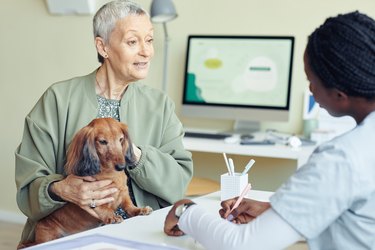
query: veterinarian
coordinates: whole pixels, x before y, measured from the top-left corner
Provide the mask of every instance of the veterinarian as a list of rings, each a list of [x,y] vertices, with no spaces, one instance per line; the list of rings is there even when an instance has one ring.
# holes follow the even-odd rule
[[[327,19],[323,25],[318,28],[310,35],[304,57],[305,72],[315,100],[333,116],[343,116],[348,115],[354,118],[357,124],[353,130],[319,146],[313,153],[306,164],[302,167],[284,184],[276,192],[270,199],[270,203],[244,199],[238,208],[231,212],[229,211],[237,199],[232,199],[222,202],[222,208],[219,212],[224,219],[206,212],[198,205],[193,205],[191,200],[181,200],[174,205],[167,216],[164,228],[165,233],[172,236],[178,236],[186,233],[196,239],[207,249],[283,249],[304,237],[307,241],[310,249],[375,249],[375,152],[372,145],[375,139],[375,20],[357,11]]]
[[[22,141],[16,151],[16,169],[15,178],[17,186],[17,202],[20,209],[28,218],[22,236],[22,241],[33,240],[35,222],[61,207],[68,202],[74,203],[95,216],[95,207],[113,201],[112,195],[118,189],[108,187],[110,180],[96,181],[92,177],[64,176],[64,167],[67,148],[76,132],[96,117],[112,117],[127,124],[137,160],[135,165],[126,169],[130,181],[128,183],[133,202],[138,206],[150,206],[155,210],[172,204],[183,197],[192,176],[192,162],[191,153],[185,150],[182,141],[184,128],[175,113],[175,105],[164,93],[138,82],[147,76],[152,58],[154,54],[153,41],[154,37],[152,24],[148,13],[137,4],[123,0],[118,0],[106,4],[98,10],[93,20],[94,38],[98,59],[101,65],[90,74],[57,83],[48,88],[25,119],[24,130]],[[124,211],[117,211],[122,216],[126,218]]]

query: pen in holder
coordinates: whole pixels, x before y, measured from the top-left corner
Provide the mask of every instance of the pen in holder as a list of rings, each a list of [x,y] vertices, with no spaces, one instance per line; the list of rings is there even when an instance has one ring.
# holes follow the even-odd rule
[[[248,183],[248,174],[236,173],[233,174],[235,175],[230,175],[227,173],[221,175],[221,180],[220,184],[221,192],[221,201],[236,197],[241,195],[241,193],[244,189]]]

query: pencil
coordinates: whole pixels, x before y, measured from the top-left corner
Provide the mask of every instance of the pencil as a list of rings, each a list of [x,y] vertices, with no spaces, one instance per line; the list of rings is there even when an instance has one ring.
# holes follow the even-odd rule
[[[228,161],[227,157],[225,152],[224,151],[223,155],[225,162],[228,172],[228,175],[232,175],[230,167]]]

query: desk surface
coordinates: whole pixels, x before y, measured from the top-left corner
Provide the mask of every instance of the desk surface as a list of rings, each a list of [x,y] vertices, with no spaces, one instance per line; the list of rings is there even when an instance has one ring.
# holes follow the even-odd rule
[[[201,245],[197,243],[189,236],[174,237],[168,236],[163,232],[164,220],[170,208],[169,207],[152,212],[152,215],[144,216],[139,216],[131,218],[119,224],[106,225],[101,227],[66,237],[39,245],[40,246],[47,246],[47,245],[74,239],[79,237],[97,234],[107,235],[108,236],[123,239],[148,243],[164,246],[168,246],[177,247],[183,249],[203,249]],[[194,201],[206,208],[208,212],[215,214],[219,217],[218,211],[220,207],[220,192],[216,192],[201,197],[195,198]],[[247,196],[247,197],[266,202],[273,193],[270,192],[251,190]],[[29,249],[38,249],[38,246],[36,246]]]

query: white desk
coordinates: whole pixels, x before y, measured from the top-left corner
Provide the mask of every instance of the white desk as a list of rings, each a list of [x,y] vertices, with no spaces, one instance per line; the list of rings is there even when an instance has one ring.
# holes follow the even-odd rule
[[[186,236],[177,237],[167,236],[163,231],[164,221],[167,214],[171,207],[167,207],[153,212],[150,216],[139,216],[131,218],[119,224],[108,225],[66,237],[29,248],[30,249],[36,249],[50,245],[84,236],[95,234],[100,234],[123,239],[149,243],[156,244],[162,246],[172,246],[184,249],[203,249],[201,245],[197,243],[189,236],[185,235]],[[220,192],[216,192],[211,194],[194,199],[195,202],[203,206],[211,213],[215,214],[219,217],[218,213],[220,206]],[[267,201],[272,194],[272,192],[270,192],[251,190],[247,196],[250,198],[263,201]],[[54,247],[53,249],[60,249]]]
[[[185,137],[183,141],[184,145],[187,150],[192,151],[214,153],[220,153],[235,154],[239,155],[261,157],[274,158],[289,159],[297,161],[297,168],[301,166],[306,162],[308,158],[315,148],[317,146],[303,146],[295,149],[285,145],[247,145],[233,144],[225,143],[224,140],[207,139],[195,138],[191,138]]]

